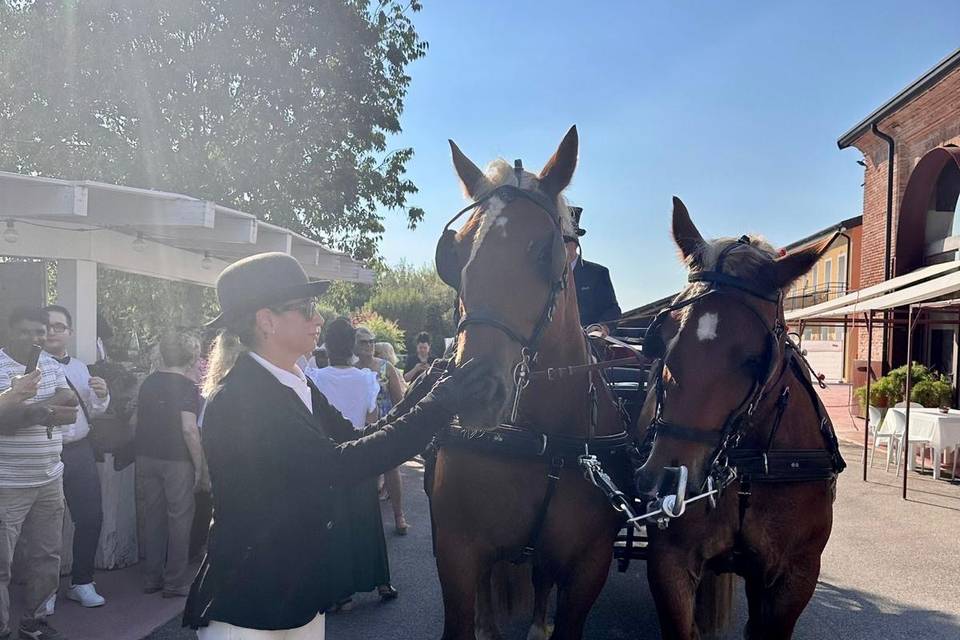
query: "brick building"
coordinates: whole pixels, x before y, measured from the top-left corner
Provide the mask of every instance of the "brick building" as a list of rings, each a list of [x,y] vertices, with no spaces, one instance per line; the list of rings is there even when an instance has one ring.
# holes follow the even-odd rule
[[[896,277],[914,273],[928,266],[957,260],[957,250],[960,246],[960,216],[955,216],[960,182],[960,51],[957,50],[869,115],[838,139],[840,149],[854,147],[862,153],[864,166],[863,239],[860,268],[861,287],[879,285]],[[906,362],[906,329],[875,330],[873,358],[885,369]],[[956,375],[956,332],[932,337],[929,329],[919,337],[920,353],[930,350],[931,343],[944,353],[931,355],[952,375]],[[860,331],[858,354],[860,359],[866,359],[866,331]],[[885,310],[889,318],[905,320],[906,308]]]

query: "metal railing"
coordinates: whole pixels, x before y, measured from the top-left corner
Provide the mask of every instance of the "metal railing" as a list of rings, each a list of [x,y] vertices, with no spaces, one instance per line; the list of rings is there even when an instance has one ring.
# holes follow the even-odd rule
[[[803,308],[819,304],[844,295],[847,293],[847,283],[839,281],[819,284],[815,287],[795,289],[787,296],[784,302],[785,311],[789,311]]]

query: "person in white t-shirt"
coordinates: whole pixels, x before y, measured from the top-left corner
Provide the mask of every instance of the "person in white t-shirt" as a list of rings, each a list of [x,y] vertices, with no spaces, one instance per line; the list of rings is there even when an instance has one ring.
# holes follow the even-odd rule
[[[346,317],[340,317],[331,322],[326,329],[325,343],[330,365],[322,369],[311,367],[305,372],[331,404],[349,420],[359,436],[365,425],[375,421],[379,417],[377,401],[380,385],[375,372],[355,367],[352,363],[356,331]],[[397,596],[397,591],[390,583],[389,565],[378,496],[376,480],[372,479],[358,484],[344,492],[345,508],[349,520],[353,577],[353,593],[345,595],[339,604],[340,609],[350,609],[350,594],[377,589],[382,601],[391,600]]]

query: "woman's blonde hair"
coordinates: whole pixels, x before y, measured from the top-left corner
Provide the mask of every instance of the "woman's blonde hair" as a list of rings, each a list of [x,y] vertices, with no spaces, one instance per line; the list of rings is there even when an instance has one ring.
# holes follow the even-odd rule
[[[249,314],[232,323],[217,335],[212,344],[208,358],[208,364],[205,376],[202,383],[202,394],[205,398],[209,398],[230,371],[241,353],[251,350],[255,347],[256,335],[255,330],[256,322],[254,314]]]
[[[180,331],[168,331],[161,336],[159,343],[159,351],[163,366],[168,367],[186,367],[194,363],[200,355],[200,341],[193,335]]]
[[[374,346],[374,355],[379,358],[385,360],[391,364],[396,366],[398,359],[392,344],[388,342],[376,342]]]

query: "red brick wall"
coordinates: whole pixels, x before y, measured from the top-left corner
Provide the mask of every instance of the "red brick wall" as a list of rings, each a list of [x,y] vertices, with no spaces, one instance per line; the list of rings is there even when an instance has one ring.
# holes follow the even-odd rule
[[[891,238],[891,252],[895,252],[896,234],[900,200],[913,168],[923,155],[935,147],[947,144],[960,144],[960,67],[898,111],[878,123],[878,128],[895,140],[893,205],[893,232]],[[860,268],[860,287],[868,287],[884,280],[884,269],[886,221],[887,157],[887,143],[868,131],[852,144],[864,154],[866,166],[864,171],[863,234]],[[873,359],[882,358],[882,332],[875,329],[873,341]],[[858,331],[858,358],[866,358],[867,331]]]

